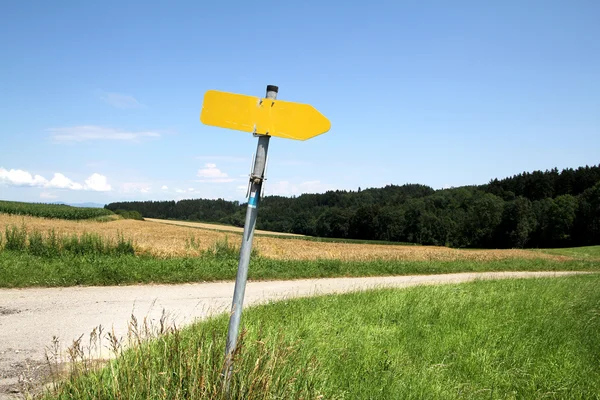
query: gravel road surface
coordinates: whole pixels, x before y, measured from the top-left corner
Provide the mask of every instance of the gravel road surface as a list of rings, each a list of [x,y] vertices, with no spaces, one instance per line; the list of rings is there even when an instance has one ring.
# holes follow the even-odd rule
[[[119,337],[127,332],[128,321],[133,313],[140,322],[145,317],[155,322],[159,320],[164,309],[178,326],[184,325],[211,315],[228,311],[230,307],[234,282],[217,282],[174,285],[150,285],[103,287],[33,288],[21,289],[0,289],[0,400],[18,396],[19,377],[29,376],[39,380],[44,370],[45,350],[51,343],[54,336],[58,337],[64,348],[82,335],[87,335],[100,324],[107,330],[112,328]],[[403,287],[427,284],[457,283],[481,279],[495,279],[573,275],[573,272],[491,272],[487,273],[464,273],[440,275],[317,279],[282,281],[249,282],[246,291],[245,305],[252,305],[280,299],[361,290],[379,287]]]

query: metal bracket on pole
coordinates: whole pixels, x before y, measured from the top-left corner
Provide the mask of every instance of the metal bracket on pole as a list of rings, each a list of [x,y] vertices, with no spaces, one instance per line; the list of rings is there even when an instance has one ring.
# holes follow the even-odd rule
[[[254,169],[255,161],[255,154],[253,154],[252,158],[250,171],[249,173],[249,177],[251,177]],[[247,199],[249,198],[250,190],[251,192],[252,183],[252,179],[249,179],[249,181],[246,194],[245,197]]]
[[[262,179],[264,184],[264,182],[268,180],[267,179],[266,174],[267,176],[268,162],[269,160],[268,155],[265,162],[265,167],[263,177]],[[264,196],[265,191],[265,187],[263,184],[261,190],[262,188],[260,195],[262,199]]]
[[[226,346],[226,351],[224,369],[223,373],[225,377],[226,390],[229,390],[231,375],[233,368],[233,358],[237,344],[242,313],[242,309],[248,273],[248,270],[257,215],[257,209],[261,195],[265,172],[268,148],[270,135],[255,135],[258,139],[257,150],[253,162],[250,178],[248,193],[248,203],[240,254],[229,324]],[[266,93],[266,99],[276,100],[278,91],[278,86],[268,85]],[[260,106],[262,99],[258,105]]]

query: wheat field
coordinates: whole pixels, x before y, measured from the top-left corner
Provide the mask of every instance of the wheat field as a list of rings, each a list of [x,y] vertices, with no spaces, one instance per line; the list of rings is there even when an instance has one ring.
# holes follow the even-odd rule
[[[203,250],[213,247],[217,241],[227,240],[232,244],[239,246],[242,236],[233,232],[223,232],[214,230],[220,228],[204,229],[147,221],[125,220],[116,220],[107,222],[87,221],[72,221],[0,214],[0,228],[4,233],[4,228],[11,225],[24,226],[30,231],[35,230],[45,232],[52,230],[59,234],[81,234],[85,232],[93,232],[102,236],[114,238],[120,235],[132,239],[137,253],[163,258],[197,256]],[[300,260],[333,259],[348,261],[362,261],[378,259],[389,260],[424,261],[453,261],[457,260],[488,261],[516,258],[541,258],[566,261],[569,257],[515,249],[501,250],[463,250],[432,246],[404,246],[396,245],[333,243],[259,236],[254,238],[254,244],[261,256],[273,259],[291,259]]]

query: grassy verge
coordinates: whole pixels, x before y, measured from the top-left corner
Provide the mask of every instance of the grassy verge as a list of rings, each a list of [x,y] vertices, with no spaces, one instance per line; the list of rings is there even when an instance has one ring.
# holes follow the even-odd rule
[[[535,250],[546,254],[557,255],[561,255],[575,258],[586,259],[595,259],[600,260],[600,246],[584,246],[582,247],[569,248],[565,248],[547,249]]]
[[[123,255],[119,256],[103,255],[66,255],[59,257],[41,257],[27,253],[4,250],[0,252],[0,287],[61,286],[86,285],[114,285],[144,283],[176,283],[227,280],[235,280],[237,268],[237,251],[220,251],[213,249],[196,258],[183,258],[159,259],[148,256]],[[567,270],[596,271],[600,270],[600,263],[586,260],[558,261],[539,259],[510,259],[490,262],[462,261],[437,262],[431,261],[398,261],[376,260],[358,262],[330,260],[275,260],[257,256],[250,261],[249,278],[255,280],[374,276],[420,274],[435,274],[480,271],[545,271]]]
[[[546,398],[599,399],[600,372],[600,274],[562,278],[474,282],[466,284],[377,291],[285,301],[250,309],[245,313],[244,322],[247,330],[239,348],[231,385],[231,399],[325,398],[330,399],[466,399]],[[132,348],[124,351],[117,344],[113,347],[118,358],[99,371],[85,359],[84,351],[73,351],[75,362],[67,379],[57,384],[53,399],[115,398],[224,399],[221,372],[227,317],[222,316],[180,331],[168,330],[150,341],[140,340],[141,329],[134,322],[129,337]]]

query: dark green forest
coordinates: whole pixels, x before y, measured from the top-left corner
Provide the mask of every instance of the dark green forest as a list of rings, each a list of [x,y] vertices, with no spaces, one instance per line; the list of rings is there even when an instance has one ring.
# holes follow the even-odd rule
[[[331,191],[321,194],[306,194],[296,197],[267,196],[261,200],[257,229],[325,237],[408,242],[426,245],[444,245],[454,247],[493,248],[562,247],[600,244],[600,165],[573,169],[526,172],[502,180],[495,179],[484,185],[435,190],[430,187],[418,184],[397,185],[353,191]],[[195,200],[127,202],[111,203],[105,207],[111,210],[139,211],[144,217],[221,223],[243,226],[247,204],[222,200]]]

